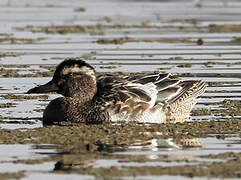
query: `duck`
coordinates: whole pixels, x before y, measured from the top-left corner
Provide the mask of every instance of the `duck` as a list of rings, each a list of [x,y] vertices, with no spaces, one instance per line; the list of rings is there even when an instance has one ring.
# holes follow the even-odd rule
[[[63,96],[50,101],[43,113],[43,125],[47,125],[58,124],[63,122],[93,124],[98,124],[107,122],[120,123],[172,123],[184,122],[188,120],[192,109],[197,102],[199,96],[204,93],[207,84],[201,80],[183,80],[175,75],[170,73],[151,73],[144,76],[132,73],[125,75],[106,74],[97,76],[94,68],[88,63],[83,60],[74,58],[67,58],[57,66],[52,79],[44,85],[37,86],[27,91],[27,94],[55,92]]]

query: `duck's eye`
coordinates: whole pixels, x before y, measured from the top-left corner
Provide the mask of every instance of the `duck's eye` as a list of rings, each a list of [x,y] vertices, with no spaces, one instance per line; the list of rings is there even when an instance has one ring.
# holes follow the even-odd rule
[[[69,72],[66,76],[66,77],[73,76],[73,75],[72,71],[70,74]]]

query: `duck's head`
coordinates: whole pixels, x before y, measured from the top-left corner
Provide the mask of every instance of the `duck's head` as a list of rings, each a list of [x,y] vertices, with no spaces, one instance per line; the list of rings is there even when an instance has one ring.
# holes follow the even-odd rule
[[[27,92],[28,94],[35,93],[39,93],[56,92],[65,96],[71,97],[75,95],[84,90],[85,91],[89,91],[88,88],[95,88],[96,86],[96,82],[95,71],[93,67],[84,61],[82,60],[74,59],[70,58],[72,59],[67,59],[62,62],[57,66],[54,74],[52,80],[47,83],[43,85],[38,86],[31,89]]]

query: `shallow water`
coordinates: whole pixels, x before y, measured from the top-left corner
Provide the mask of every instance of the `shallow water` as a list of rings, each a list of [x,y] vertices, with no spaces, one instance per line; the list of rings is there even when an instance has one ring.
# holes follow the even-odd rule
[[[42,66],[53,67],[67,57],[83,57],[100,72],[125,72],[162,71],[176,73],[185,79],[202,79],[210,83],[218,83],[213,86],[209,86],[206,93],[201,96],[195,110],[204,108],[213,110],[222,108],[220,103],[226,99],[231,100],[241,100],[241,48],[240,43],[241,29],[227,32],[220,31],[212,32],[209,25],[213,24],[220,25],[226,24],[233,25],[241,24],[240,14],[241,4],[240,0],[231,0],[226,4],[219,0],[208,1],[203,0],[201,5],[195,4],[195,1],[180,0],[160,1],[123,1],[119,0],[93,1],[82,0],[80,4],[78,0],[65,1],[61,0],[26,0],[22,1],[12,0],[0,0],[0,104],[13,103],[10,107],[1,107],[0,122],[0,129],[18,129],[27,130],[42,127],[41,120],[43,110],[50,101],[60,95],[51,94],[47,97],[39,97],[28,99],[23,97],[15,98],[8,98],[4,95],[24,95],[27,90],[38,84],[42,84],[49,81],[51,77],[36,76],[37,73],[48,72],[49,70]],[[111,166],[142,166],[146,165],[153,166],[173,166],[184,163],[199,163],[207,159],[198,157],[203,155],[225,153],[230,151],[235,152],[241,152],[240,137],[219,140],[212,138],[199,139],[203,147],[195,149],[147,147],[131,148],[126,152],[117,152],[120,154],[149,156],[154,159],[164,154],[172,159],[170,162],[147,162],[143,163],[129,162],[121,162],[117,159],[111,160],[100,159],[94,162],[94,167]],[[96,179],[94,176],[71,174],[56,174],[52,172],[55,162],[46,162],[42,164],[30,165],[12,163],[17,159],[42,158],[56,152],[54,148],[39,150],[34,149],[32,145],[12,145],[0,144],[0,172],[15,172],[26,170],[28,175],[22,179],[41,179],[45,178],[58,179]],[[57,33],[31,32],[42,26],[52,26],[54,25],[69,25],[94,26],[95,28],[81,32],[61,32]],[[232,118],[241,118],[239,115],[225,116],[214,114],[192,115],[191,121],[201,121],[228,120]],[[126,37],[130,38],[133,42],[116,43],[99,43],[98,40],[117,39]],[[195,160],[195,162],[175,162],[177,156]],[[159,179],[159,176],[136,176],[135,179]],[[182,176],[161,176],[166,179],[189,179]],[[98,24],[109,26],[106,28],[98,28]],[[202,46],[197,44],[199,37],[203,42]],[[118,24],[130,27],[112,27]],[[133,177],[125,177],[125,179],[133,179]]]

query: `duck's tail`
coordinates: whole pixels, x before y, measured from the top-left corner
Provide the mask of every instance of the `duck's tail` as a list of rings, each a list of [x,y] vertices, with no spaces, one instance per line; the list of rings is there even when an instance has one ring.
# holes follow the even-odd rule
[[[197,97],[204,93],[206,86],[207,86],[205,82],[203,81],[184,81],[180,83],[181,88],[182,87],[179,93],[174,97],[167,102],[166,113],[167,111],[167,120],[168,120],[173,123],[186,121],[189,117],[190,113],[194,106],[197,102]]]

